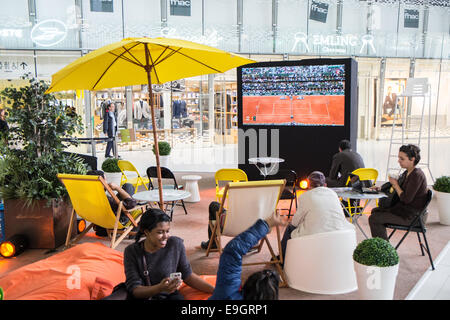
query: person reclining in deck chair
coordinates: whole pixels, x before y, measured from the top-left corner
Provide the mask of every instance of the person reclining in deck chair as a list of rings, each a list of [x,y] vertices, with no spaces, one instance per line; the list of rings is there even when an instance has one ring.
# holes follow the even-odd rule
[[[220,257],[215,288],[212,295],[208,300],[278,300],[278,291],[280,278],[278,272],[268,269],[256,272],[249,276],[241,288],[242,257],[264,237],[269,233],[272,227],[280,225],[285,225],[287,222],[274,211],[273,215],[265,219],[258,219],[252,226],[229,241],[225,247]]]
[[[122,201],[125,208],[127,209],[131,209],[137,206],[137,201],[131,197],[134,193],[134,187],[131,183],[126,183],[121,187],[114,183],[109,183],[106,181],[112,190],[116,192],[117,197]],[[107,232],[105,228],[94,225],[95,234],[98,236],[107,236]],[[107,197],[111,207],[112,211],[116,214],[118,207],[118,205],[111,196],[107,193]],[[95,175],[100,176],[106,180],[103,171],[99,170],[91,170],[87,172],[87,175]],[[129,220],[126,215],[121,214],[119,220],[121,224],[126,224]]]
[[[220,203],[216,201],[212,201],[209,206],[209,221],[213,223],[214,225],[216,222],[216,212],[218,212],[220,208]],[[207,249],[212,235],[212,231],[210,227],[210,224],[208,222],[208,240],[206,241],[202,241],[201,244],[201,248],[205,250]],[[226,213],[226,211],[224,208],[223,211],[220,217],[221,222],[220,224],[221,228],[223,228],[223,224]],[[215,242],[211,244],[211,249],[217,249],[217,246]]]
[[[281,242],[282,252],[284,258],[288,239],[314,234],[339,230],[354,228],[352,224],[346,220],[337,193],[327,187],[326,179],[323,173],[319,171],[314,171],[308,176],[309,190],[302,194],[298,199],[298,208],[292,219],[291,223],[287,226]]]

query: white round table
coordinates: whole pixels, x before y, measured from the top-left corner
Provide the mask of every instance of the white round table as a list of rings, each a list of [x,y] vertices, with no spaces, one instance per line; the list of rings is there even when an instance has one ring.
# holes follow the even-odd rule
[[[182,179],[186,181],[185,186],[185,190],[191,194],[191,196],[183,200],[186,202],[199,202],[200,200],[200,194],[198,184],[198,179],[199,181],[202,177],[198,175],[184,175],[186,176],[182,176]]]
[[[269,157],[259,157],[255,158],[249,158],[248,161],[256,166],[260,172],[264,177],[265,180],[268,174],[269,175],[270,175],[275,167],[281,163],[285,161],[285,160],[281,158]]]
[[[190,192],[184,190],[168,189],[163,189],[163,200],[166,204],[166,202],[172,202],[172,205],[168,213],[172,221],[174,207],[178,201],[183,201],[187,198],[191,196]],[[132,196],[135,199],[139,201],[146,201],[151,205],[152,202],[159,202],[160,198],[159,197],[159,189],[152,189],[154,190],[142,191],[137,193]],[[166,213],[168,207],[166,205]],[[186,213],[187,215],[187,210]]]

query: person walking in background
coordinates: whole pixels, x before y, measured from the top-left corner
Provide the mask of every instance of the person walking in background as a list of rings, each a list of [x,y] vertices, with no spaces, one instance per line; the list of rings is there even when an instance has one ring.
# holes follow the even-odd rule
[[[103,124],[103,131],[107,136],[109,138],[115,138],[115,137],[117,133],[117,118],[115,112],[115,104],[111,102],[106,108],[105,118]],[[112,150],[114,155],[115,153],[115,149],[114,140],[112,140],[107,142],[107,144],[105,154],[105,158],[109,158],[112,157],[110,154]]]
[[[342,140],[339,144],[339,152],[333,156],[332,164],[329,175],[326,179],[327,187],[345,187],[349,174],[353,172],[354,170],[365,167],[364,162],[361,155],[351,149],[351,145],[350,141],[346,140]]]

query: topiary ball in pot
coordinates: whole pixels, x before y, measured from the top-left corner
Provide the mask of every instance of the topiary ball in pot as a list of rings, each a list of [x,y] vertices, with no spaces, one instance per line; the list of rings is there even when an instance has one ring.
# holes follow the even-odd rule
[[[450,176],[444,176],[437,178],[433,186],[433,188],[434,190],[439,192],[450,193]]]
[[[165,156],[169,155],[171,151],[171,147],[169,143],[165,141],[160,141],[159,143],[158,141],[159,155],[161,156]],[[154,144],[152,150],[155,155],[156,153],[155,146]]]
[[[372,239],[367,239],[358,244],[353,253],[353,259],[360,264],[370,266],[387,267],[397,265],[399,262],[399,257],[394,247],[387,241],[381,238],[370,238]]]
[[[118,163],[119,159],[115,158],[107,158],[109,159],[105,159],[105,160],[102,164],[102,170],[105,172],[113,173],[117,172],[121,172],[120,167],[119,169]]]

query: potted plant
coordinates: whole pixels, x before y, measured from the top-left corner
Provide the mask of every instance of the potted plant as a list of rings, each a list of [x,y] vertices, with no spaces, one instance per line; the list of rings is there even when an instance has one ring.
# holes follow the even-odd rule
[[[43,81],[39,81],[27,75],[22,78],[30,82],[26,85],[20,88],[7,87],[0,93],[10,105],[8,118],[9,130],[0,137],[0,151],[2,155],[0,162],[0,194],[4,201],[5,213],[5,237],[9,238],[15,234],[25,233],[29,239],[30,248],[54,248],[64,243],[68,228],[72,209],[67,192],[63,184],[57,178],[57,173],[86,174],[86,167],[81,158],[75,155],[62,152],[65,148],[76,143],[73,138],[66,142],[63,138],[68,138],[83,132],[82,120],[73,107],[61,104],[54,95],[45,93],[49,86]]]
[[[169,160],[169,156],[171,151],[171,147],[169,143],[165,141],[159,141],[158,143],[159,153],[160,165],[163,167],[168,167]],[[154,144],[152,150],[154,154],[156,154],[155,147],[155,145]]]
[[[114,183],[118,185],[120,185],[122,173],[118,165],[118,163],[119,159],[115,158],[106,158],[102,164],[102,169],[104,172],[106,181],[109,183],[113,182]]]
[[[450,225],[450,176],[441,176],[434,182],[433,188],[437,201],[439,215],[440,223],[446,225]]]
[[[358,244],[353,253],[354,266],[358,285],[358,291],[361,299],[368,300],[392,300],[393,298],[397,274],[398,274],[399,258],[395,248],[386,240],[379,238],[373,238],[365,240]]]

